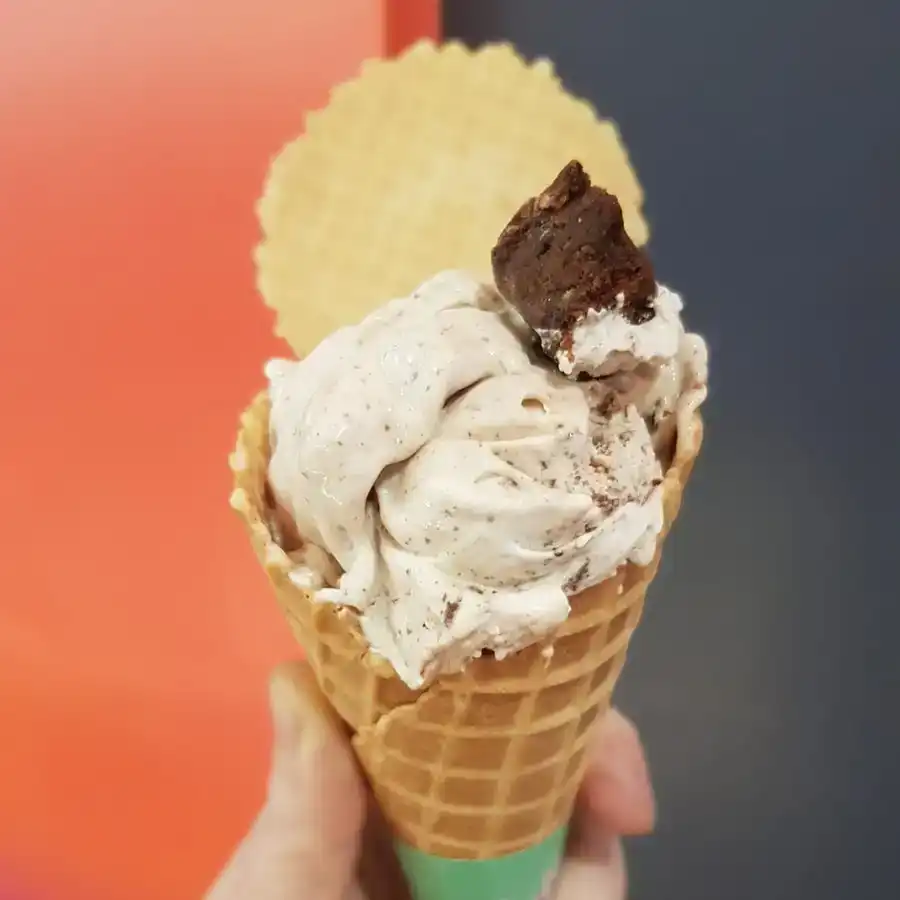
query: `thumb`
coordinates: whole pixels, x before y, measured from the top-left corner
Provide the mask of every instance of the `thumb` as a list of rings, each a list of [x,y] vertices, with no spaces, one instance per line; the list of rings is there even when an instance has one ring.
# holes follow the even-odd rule
[[[340,900],[351,883],[356,867],[365,806],[364,792],[343,728],[337,723],[305,662],[280,666],[271,677],[270,694],[274,732],[273,754],[266,801],[259,817],[210,894],[207,900],[287,900],[302,896],[315,900]]]
[[[276,669],[269,684],[274,730],[273,758],[266,805],[263,814],[272,829],[304,839],[296,847],[312,860],[337,870],[339,861],[349,873],[355,864],[364,817],[364,792],[343,724],[338,721],[318,687],[310,667],[305,663],[290,663]]]

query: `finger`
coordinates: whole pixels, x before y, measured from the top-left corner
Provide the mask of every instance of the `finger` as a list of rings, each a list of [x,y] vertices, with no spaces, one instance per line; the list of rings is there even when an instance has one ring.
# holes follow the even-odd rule
[[[284,664],[275,670],[269,685],[274,727],[273,760],[265,811],[275,826],[304,833],[308,854],[329,857],[336,847],[348,852],[356,850],[363,823],[365,800],[363,787],[343,724],[339,721],[319,689],[308,663]]]
[[[619,840],[607,837],[593,847],[593,854],[567,860],[561,871],[554,894],[555,900],[625,900],[627,889],[627,879],[623,853]]]
[[[599,722],[589,750],[589,761],[581,792],[578,814],[587,817],[602,827],[604,833],[625,836],[646,834],[653,830],[655,819],[655,801],[645,755],[637,730],[632,722],[616,710],[610,710]]]
[[[273,755],[266,802],[256,822],[209,895],[207,900],[286,900],[301,896],[316,900],[340,900],[352,881],[358,853],[365,804],[363,788],[344,734],[318,690],[308,665],[296,663],[277,668],[271,680],[270,693],[274,730]]]

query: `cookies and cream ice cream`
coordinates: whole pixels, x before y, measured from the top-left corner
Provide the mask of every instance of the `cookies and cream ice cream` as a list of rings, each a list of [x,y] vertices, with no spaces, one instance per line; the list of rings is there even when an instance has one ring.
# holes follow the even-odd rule
[[[576,341],[550,340],[575,349],[572,366],[555,364],[535,346],[534,331],[548,344],[519,303],[510,303],[496,288],[462,272],[448,271],[431,278],[410,296],[394,300],[357,325],[338,330],[301,361],[274,360],[267,365],[271,406],[269,481],[276,504],[289,517],[303,542],[321,556],[313,564],[300,552],[292,578],[314,590],[317,601],[353,607],[372,650],[388,660],[405,683],[414,689],[488,651],[500,657],[540,640],[568,616],[570,596],[605,579],[625,562],[650,563],[663,522],[661,461],[653,445],[660,409],[670,416],[699,383],[681,353],[685,340],[677,295],[656,293],[659,310],[630,320],[631,336],[623,339],[621,322],[585,313]]]

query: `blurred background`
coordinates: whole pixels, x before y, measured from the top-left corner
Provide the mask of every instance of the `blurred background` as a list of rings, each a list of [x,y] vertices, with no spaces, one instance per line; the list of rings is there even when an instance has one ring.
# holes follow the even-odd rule
[[[900,895],[900,859],[896,853],[900,747],[900,592],[891,582],[897,530],[899,425],[878,398],[893,389],[900,317],[893,295],[900,278],[893,207],[900,196],[900,7],[891,0],[765,0],[741,5],[705,0],[505,0],[346,0],[320,5],[276,0],[6,1],[0,5],[0,504],[0,896],[60,900],[133,900],[199,897],[261,800],[268,745],[264,680],[271,665],[295,652],[228,503],[226,462],[239,410],[260,384],[262,359],[283,349],[271,335],[272,317],[255,294],[250,251],[258,236],[253,210],[271,154],[302,129],[303,116],[368,56],[389,55],[421,35],[514,42],[527,57],[551,56],[568,87],[618,122],[644,188],[656,271],[687,298],[690,324],[710,338],[714,365],[706,444],[617,698],[643,731],[656,781],[661,819],[655,836],[630,845],[633,897],[878,899]]]

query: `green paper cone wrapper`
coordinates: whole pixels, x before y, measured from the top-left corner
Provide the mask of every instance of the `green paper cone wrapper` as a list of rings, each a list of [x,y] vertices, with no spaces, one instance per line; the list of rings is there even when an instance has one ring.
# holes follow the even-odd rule
[[[560,828],[542,841],[524,850],[487,860],[469,860],[449,859],[431,855],[401,842],[396,842],[396,850],[414,900],[549,900],[561,864],[567,828]]]

